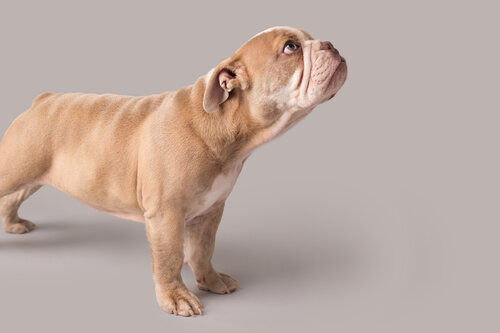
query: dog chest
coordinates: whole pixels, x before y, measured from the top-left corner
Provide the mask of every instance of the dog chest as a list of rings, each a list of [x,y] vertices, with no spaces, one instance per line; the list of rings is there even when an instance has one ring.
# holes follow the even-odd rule
[[[225,172],[218,174],[213,180],[211,184],[206,191],[203,192],[195,201],[192,205],[187,216],[187,221],[203,214],[209,210],[213,206],[217,203],[219,203],[227,198],[234,186],[238,177],[242,167],[242,163],[238,161]]]

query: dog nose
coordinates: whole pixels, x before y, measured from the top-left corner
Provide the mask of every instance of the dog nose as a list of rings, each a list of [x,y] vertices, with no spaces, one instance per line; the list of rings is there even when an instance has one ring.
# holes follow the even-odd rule
[[[320,50],[334,50],[334,48],[331,42],[327,41],[322,41],[320,46]]]

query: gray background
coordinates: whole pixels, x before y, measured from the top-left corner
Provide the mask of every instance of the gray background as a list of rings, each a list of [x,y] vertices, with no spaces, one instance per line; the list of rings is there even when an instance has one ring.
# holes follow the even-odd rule
[[[500,286],[499,168],[498,37],[498,10],[492,2],[432,1],[305,1],[301,3],[269,1],[174,3],[141,1],[134,4],[88,0],[77,3],[41,1],[2,1],[0,8],[0,132],[43,91],[75,91],[143,95],[171,90],[190,84],[256,33],[275,24],[303,27],[317,38],[331,40],[348,61],[349,79],[336,98],[320,107],[290,132],[255,152],[248,161],[228,202],[218,239],[214,261],[217,268],[238,278],[242,289],[228,297],[197,292],[205,307],[205,315],[195,318],[179,318],[164,314],[155,303],[148,248],[143,225],[124,221],[93,211],[53,189],[45,187],[23,206],[22,213],[40,227],[28,235],[0,235],[0,331],[5,332],[104,332],[274,331],[405,332],[498,332]],[[196,287],[188,269],[182,272],[189,288]]]

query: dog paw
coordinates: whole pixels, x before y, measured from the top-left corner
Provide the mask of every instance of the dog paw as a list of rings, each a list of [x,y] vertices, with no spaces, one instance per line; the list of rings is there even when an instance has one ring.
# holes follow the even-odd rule
[[[29,232],[34,229],[35,225],[34,223],[23,219],[21,219],[17,222],[4,225],[4,230],[9,233],[17,234],[21,234]]]
[[[202,314],[202,305],[200,301],[196,295],[195,295],[185,287],[179,287],[174,289],[173,289],[162,292],[161,294],[157,296],[158,303],[163,310],[168,313],[187,317]]]
[[[229,294],[236,290],[239,286],[238,281],[226,274],[222,273],[215,272],[201,279],[197,279],[198,288],[201,290],[208,291],[219,294]]]

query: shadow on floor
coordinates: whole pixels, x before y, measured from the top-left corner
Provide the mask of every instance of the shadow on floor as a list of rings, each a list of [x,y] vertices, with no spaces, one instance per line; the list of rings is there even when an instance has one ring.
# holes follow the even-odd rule
[[[229,236],[218,237],[213,262],[216,269],[234,276],[242,286],[258,285],[268,283],[277,284],[306,279],[318,274],[331,274],[335,280],[348,279],[363,265],[363,254],[357,246],[342,239],[342,235],[336,235],[336,239],[304,239],[299,235],[278,239],[274,230],[264,234],[264,230],[257,230],[258,239],[247,237],[244,232],[234,232]],[[57,250],[57,252],[76,247],[81,248],[77,251],[114,251],[120,256],[122,252],[133,251],[149,252],[143,224],[117,220],[94,220],[90,222],[81,219],[68,222],[40,222],[32,232],[24,235],[0,234],[0,254],[14,253],[35,251],[39,254],[45,250],[50,251]],[[150,260],[148,255],[143,260]]]
[[[113,246],[120,247],[125,245],[127,247],[138,245],[143,245],[146,241],[144,225],[126,221],[111,220],[90,221],[81,220],[48,222],[40,221],[32,232],[20,235],[8,234],[0,230],[0,251],[29,250],[41,250],[47,248],[55,248],[63,250],[67,248],[79,245],[86,247],[108,247]]]

